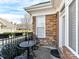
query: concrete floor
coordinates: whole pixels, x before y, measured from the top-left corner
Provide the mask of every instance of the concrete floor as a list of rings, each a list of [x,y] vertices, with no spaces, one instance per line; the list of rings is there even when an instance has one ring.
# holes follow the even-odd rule
[[[36,51],[35,50],[35,55],[36,55],[35,59],[52,59],[50,52],[50,49],[47,49],[42,47],[40,48]]]
[[[34,59],[60,59],[58,58],[57,58],[51,55],[50,53],[51,49],[55,49],[55,46],[54,48],[52,47],[43,46],[41,47],[37,50],[34,51],[35,55]],[[22,55],[27,55],[27,50],[26,52]]]
[[[43,47],[40,47],[39,49],[35,51],[35,53],[36,57],[33,59],[60,59],[58,58],[57,58],[51,55],[50,53],[51,49]]]

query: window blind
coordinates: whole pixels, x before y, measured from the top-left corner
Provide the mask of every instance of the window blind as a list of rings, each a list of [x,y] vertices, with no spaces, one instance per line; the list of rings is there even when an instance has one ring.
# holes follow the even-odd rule
[[[69,6],[69,45],[72,49],[76,51],[76,0],[74,0]]]

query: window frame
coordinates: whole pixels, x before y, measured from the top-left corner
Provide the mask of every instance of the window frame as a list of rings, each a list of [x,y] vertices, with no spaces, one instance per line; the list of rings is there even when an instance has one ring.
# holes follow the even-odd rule
[[[59,40],[60,38],[59,43],[59,48],[60,46],[63,50],[63,46],[62,39],[63,41],[62,36],[63,36],[62,33],[62,27],[63,23],[62,25],[63,19],[64,16],[65,18],[65,7],[60,13],[60,19],[62,20],[59,20],[59,33],[60,31],[59,36],[60,34],[59,38],[60,36]],[[65,47],[65,42],[64,45]],[[65,24],[66,26],[66,23]],[[64,38],[64,40],[65,40],[65,39]]]
[[[65,2],[66,6],[65,4],[66,10],[65,8],[66,12],[66,14],[65,12],[67,21],[66,24],[67,22],[66,28],[67,26],[67,31],[65,28],[66,32],[66,36],[67,38],[66,42],[66,46],[73,54],[79,58],[78,49],[78,42],[79,44],[78,39],[79,39],[78,34],[79,36],[78,31],[78,23],[79,25],[78,18],[79,20],[78,15],[79,15],[78,12],[78,0],[76,0],[76,51],[73,50],[69,45],[69,8],[70,4],[75,0],[69,0],[67,4],[66,2],[68,1]]]
[[[70,13],[72,9],[70,9],[70,7],[72,5],[72,3],[74,3],[74,1],[75,1],[75,8],[74,9],[75,9],[74,13],[75,13],[75,18],[73,19],[73,18],[70,19],[71,16],[71,14],[68,14],[69,15],[68,20],[70,24],[69,24],[69,29],[68,29],[69,30],[69,45],[68,45],[70,48],[73,49],[74,51],[78,51],[76,50],[76,43],[77,43],[77,40],[76,39],[77,39],[77,32],[76,31],[77,31],[77,22],[76,21],[78,20],[76,19],[76,9],[75,9],[76,8],[76,0],[72,0],[71,3],[68,5],[68,13]],[[76,32],[73,34],[74,31]],[[75,28],[73,28],[75,26]],[[73,35],[75,36],[73,37]],[[72,40],[75,40],[75,41]],[[75,42],[75,45],[74,42]],[[74,25],[74,24],[76,24]],[[70,27],[72,27],[70,28]],[[74,29],[76,29],[74,30]],[[70,36],[72,36],[70,37]],[[70,39],[72,39],[70,40]],[[70,10],[69,9],[70,9]],[[74,16],[73,16],[74,17]],[[73,23],[74,22],[74,23]],[[71,29],[71,30],[70,30]],[[75,34],[75,35],[74,34]],[[75,37],[75,38],[74,37]],[[74,39],[73,39],[74,38]],[[72,42],[73,41],[73,42]],[[71,43],[71,44],[70,43]],[[73,44],[72,43],[73,43]],[[74,45],[74,46],[73,45]]]
[[[45,26],[46,24],[45,19],[46,21],[46,16],[44,15],[38,15],[40,16],[36,16],[36,34],[38,38],[45,38],[46,36],[46,27]],[[37,27],[38,29],[37,22],[37,17],[39,17],[42,16],[44,17],[44,27],[43,25],[44,31],[44,37],[39,37],[37,34]],[[41,26],[38,27],[41,28]]]

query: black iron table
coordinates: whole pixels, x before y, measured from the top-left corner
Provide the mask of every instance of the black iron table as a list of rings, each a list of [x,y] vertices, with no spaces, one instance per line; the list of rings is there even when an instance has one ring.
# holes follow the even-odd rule
[[[30,48],[34,46],[36,44],[35,41],[31,40],[27,41],[25,41],[19,44],[20,47],[27,49],[27,59],[33,59],[32,55],[31,57],[30,54]]]
[[[27,56],[18,56],[13,59],[27,59]]]

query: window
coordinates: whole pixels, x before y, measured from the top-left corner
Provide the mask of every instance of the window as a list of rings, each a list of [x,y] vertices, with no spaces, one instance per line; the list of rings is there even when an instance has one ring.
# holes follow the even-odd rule
[[[40,38],[44,38],[45,36],[45,16],[37,16],[36,19],[36,33],[39,39]]]
[[[66,16],[65,21],[66,25],[64,26],[66,26],[65,29],[66,33],[65,31],[66,34],[65,37],[66,35],[65,39],[66,37],[65,44],[66,42],[66,47],[76,56],[79,58],[79,0],[69,0],[68,2],[67,0],[67,4],[65,1],[65,18]]]
[[[76,51],[76,0],[74,0],[69,6],[69,45],[72,49]]]
[[[44,27],[37,27],[37,36],[40,38],[44,38]]]
[[[65,14],[62,18],[62,46],[66,45],[65,44]]]

